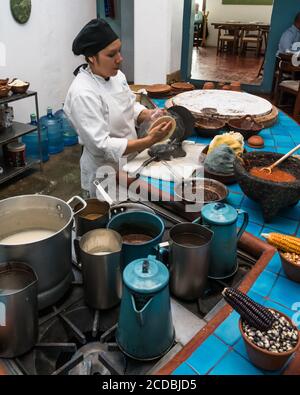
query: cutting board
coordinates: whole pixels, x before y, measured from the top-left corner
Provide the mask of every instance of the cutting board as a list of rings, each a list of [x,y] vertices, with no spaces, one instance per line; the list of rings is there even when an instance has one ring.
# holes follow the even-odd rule
[[[206,145],[197,143],[190,141],[185,141],[182,145],[187,154],[186,157],[173,159],[167,162],[179,178],[183,179],[187,179],[194,175],[195,172],[200,174],[203,170],[203,166],[200,162],[200,156]],[[140,175],[146,177],[150,177],[154,179],[159,179],[165,181],[174,181],[174,176],[167,166],[160,162],[153,162],[141,171]],[[122,170],[129,174],[134,174],[143,163],[151,157],[148,154],[148,149],[138,155],[124,166]]]

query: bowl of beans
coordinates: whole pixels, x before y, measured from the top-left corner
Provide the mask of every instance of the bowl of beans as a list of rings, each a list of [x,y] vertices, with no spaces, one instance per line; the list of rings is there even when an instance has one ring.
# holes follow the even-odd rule
[[[300,256],[299,254],[287,252],[288,253],[280,252],[280,254],[282,266],[288,278],[295,282],[300,283]]]

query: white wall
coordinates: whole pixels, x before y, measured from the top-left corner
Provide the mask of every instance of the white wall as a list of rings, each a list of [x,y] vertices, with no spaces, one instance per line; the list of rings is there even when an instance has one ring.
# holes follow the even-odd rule
[[[180,70],[181,66],[181,56],[182,44],[183,22],[183,16],[184,0],[171,0],[169,5],[171,9],[172,20],[171,29],[171,36],[170,57],[169,68],[168,72],[169,74],[176,71]]]
[[[21,25],[14,21],[10,11],[10,0],[1,0],[0,27],[0,41],[6,45],[6,66],[0,68],[0,78],[17,77],[31,83],[30,89],[38,92],[39,104],[41,114],[45,114],[47,106],[52,106],[54,110],[60,109],[73,78],[73,70],[80,64],[84,62],[84,58],[74,56],[71,49],[73,40],[82,27],[91,19],[96,17],[96,0],[32,0],[32,11],[30,19],[25,25]],[[34,109],[34,102],[31,98],[13,104],[15,111],[15,119],[22,122],[28,121],[29,115]]]
[[[207,11],[209,11],[209,16],[208,21],[209,27],[209,36],[207,42],[207,46],[217,46],[218,30],[211,26],[211,23],[216,22],[224,22],[229,20],[233,20],[245,22],[259,21],[260,22],[270,23],[272,14],[273,6],[243,5],[223,5],[221,0],[207,0]]]
[[[135,0],[134,8],[135,18],[134,26],[135,36],[134,49],[135,47],[135,76],[134,80],[136,84],[142,84],[165,83],[167,74],[174,72],[180,69],[182,38],[183,4],[183,0]]]

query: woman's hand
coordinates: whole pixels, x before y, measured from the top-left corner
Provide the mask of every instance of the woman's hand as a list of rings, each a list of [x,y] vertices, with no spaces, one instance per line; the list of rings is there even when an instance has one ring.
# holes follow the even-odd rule
[[[148,131],[148,137],[150,138],[152,145],[159,142],[168,136],[172,126],[172,122],[171,121],[169,122],[164,122],[157,126],[153,128]]]

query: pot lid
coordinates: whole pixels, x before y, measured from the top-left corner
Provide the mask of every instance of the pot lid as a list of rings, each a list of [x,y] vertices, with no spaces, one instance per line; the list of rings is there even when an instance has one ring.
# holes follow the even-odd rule
[[[169,274],[168,270],[164,264],[157,260],[153,256],[149,256],[149,257],[145,259],[141,259],[134,261],[127,266],[124,271],[123,276],[123,280],[125,285],[131,290],[136,293],[151,294],[156,293],[162,289],[168,284],[169,280]]]
[[[227,204],[221,203],[212,203],[203,207],[201,213],[203,220],[211,224],[216,225],[229,225],[235,223],[237,220],[238,214],[236,210],[231,206]]]

